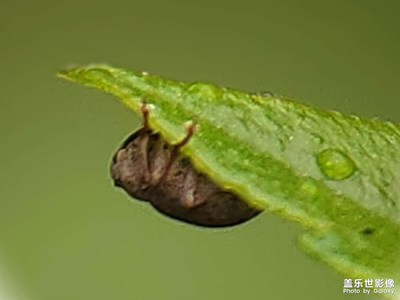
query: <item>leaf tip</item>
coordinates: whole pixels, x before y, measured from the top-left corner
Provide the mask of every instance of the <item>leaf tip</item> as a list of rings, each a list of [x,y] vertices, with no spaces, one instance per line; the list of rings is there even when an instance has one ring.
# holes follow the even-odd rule
[[[56,76],[63,79],[72,80],[79,75],[87,72],[94,69],[99,69],[108,70],[112,68],[107,64],[102,63],[104,64],[90,64],[85,66],[71,65],[67,66],[66,68],[61,70],[57,72]]]

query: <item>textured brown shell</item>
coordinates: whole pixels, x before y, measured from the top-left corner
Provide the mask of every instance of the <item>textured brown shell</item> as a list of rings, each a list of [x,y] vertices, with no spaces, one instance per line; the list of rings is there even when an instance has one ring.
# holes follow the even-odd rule
[[[231,192],[223,190],[215,184],[205,175],[195,170],[189,159],[182,156],[176,147],[167,143],[160,135],[146,128],[142,128],[130,136],[122,145],[113,158],[111,168],[111,174],[116,186],[120,187],[133,197],[137,199],[150,202],[156,209],[167,216],[193,224],[202,226],[215,227],[229,226],[245,222],[259,213],[257,209],[251,207]]]

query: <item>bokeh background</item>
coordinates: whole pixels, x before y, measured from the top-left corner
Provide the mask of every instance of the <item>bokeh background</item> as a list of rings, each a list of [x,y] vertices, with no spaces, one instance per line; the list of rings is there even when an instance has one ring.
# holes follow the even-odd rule
[[[319,107],[399,122],[400,24],[400,1],[340,0],[271,1],[261,0],[186,1],[180,0],[48,1],[2,0],[0,12],[0,162],[0,290],[9,293],[3,299],[73,300],[222,299],[377,299],[373,296],[342,295],[343,276],[307,256],[296,247],[296,236],[302,231],[298,226],[266,213],[251,222],[235,228],[219,230],[202,229],[176,222],[158,214],[149,206],[133,201],[112,186],[108,171],[110,158],[123,139],[139,126],[139,118],[108,95],[60,80],[55,77],[57,70],[73,65],[102,62],[186,81],[207,81],[247,91],[270,91]]]

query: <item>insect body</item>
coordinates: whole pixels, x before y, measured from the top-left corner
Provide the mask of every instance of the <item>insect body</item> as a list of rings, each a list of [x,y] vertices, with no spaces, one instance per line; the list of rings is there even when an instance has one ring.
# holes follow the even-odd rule
[[[179,150],[189,141],[194,132],[195,127],[193,125],[188,128],[187,136],[179,143],[175,145],[168,144],[158,133],[154,133],[148,126],[148,110],[144,104],[142,110],[144,118],[144,127],[132,134],[122,145],[113,158],[111,168],[111,174],[116,186],[123,188],[132,197],[149,202],[160,212],[173,218],[201,226],[216,227],[230,226],[241,223],[250,219],[260,212],[252,207],[232,193],[222,189],[215,184],[205,175],[195,170],[189,159],[182,156]]]

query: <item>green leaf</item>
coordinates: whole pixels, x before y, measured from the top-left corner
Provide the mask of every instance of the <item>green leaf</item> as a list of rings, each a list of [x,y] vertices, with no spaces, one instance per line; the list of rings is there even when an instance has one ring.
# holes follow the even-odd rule
[[[364,119],[354,116],[345,116],[337,112],[319,110],[291,100],[270,95],[252,94],[203,83],[184,83],[142,73],[133,72],[104,65],[95,65],[59,72],[60,77],[103,90],[116,96],[131,109],[139,113],[142,101],[151,104],[150,126],[161,133],[168,142],[175,143],[185,137],[185,123],[193,119],[199,126],[192,140],[183,149],[184,154],[190,157],[197,169],[205,173],[221,186],[238,194],[243,200],[288,219],[298,221],[306,227],[306,232],[301,238],[301,243],[308,252],[350,277],[357,278],[389,278],[400,279],[400,157],[400,128],[392,123]]]

